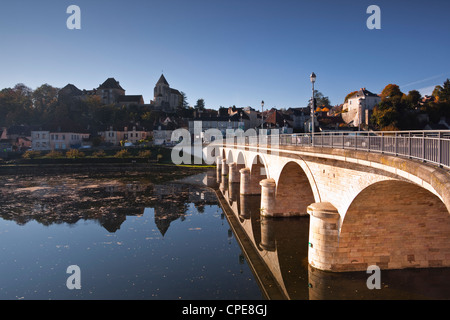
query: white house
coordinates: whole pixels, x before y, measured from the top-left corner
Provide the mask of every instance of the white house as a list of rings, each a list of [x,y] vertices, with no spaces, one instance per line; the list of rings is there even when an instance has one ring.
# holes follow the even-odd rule
[[[344,121],[348,124],[353,124],[353,126],[358,127],[362,124],[367,124],[369,119],[369,114],[373,109],[381,100],[380,96],[369,91],[365,88],[361,88],[361,89],[348,98],[348,100],[344,103],[342,117]]]
[[[38,151],[49,150],[51,149],[50,144],[50,131],[44,131],[32,131],[31,133],[32,149]]]

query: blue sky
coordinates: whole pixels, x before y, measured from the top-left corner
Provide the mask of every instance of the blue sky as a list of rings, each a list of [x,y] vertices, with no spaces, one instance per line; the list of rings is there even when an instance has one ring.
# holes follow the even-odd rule
[[[251,106],[259,110],[261,100],[265,100],[265,107],[287,108],[305,106],[311,94],[310,72],[317,73],[316,88],[331,99],[332,104],[341,104],[348,93],[363,87],[378,94],[389,83],[399,84],[403,92],[419,88],[424,94],[450,76],[450,18],[450,2],[445,0],[416,1],[412,0],[383,1],[375,0],[312,1],[292,0],[269,1],[263,0],[180,0],[148,1],[75,0],[31,1],[17,0],[2,3],[0,14],[0,88],[11,87],[21,82],[34,89],[45,83],[58,87],[71,83],[82,89],[96,88],[109,77],[115,77],[130,95],[143,94],[146,104],[152,99],[154,86],[163,71],[171,86],[186,93],[189,104],[194,105],[198,98],[204,98],[207,106],[216,109],[220,106]],[[81,30],[70,30],[66,28],[67,7],[73,4],[81,8]],[[365,12],[372,3],[381,8],[381,30],[369,30],[365,24],[370,15]]]

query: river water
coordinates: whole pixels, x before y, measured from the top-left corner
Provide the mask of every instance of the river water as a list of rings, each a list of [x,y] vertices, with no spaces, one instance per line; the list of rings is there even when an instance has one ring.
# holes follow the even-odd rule
[[[200,172],[176,173],[167,170],[155,172],[138,171],[19,174],[4,174],[0,180],[0,299],[7,300],[133,299],[196,300],[256,300],[269,298],[302,299],[450,299],[448,281],[450,274],[449,269],[382,271],[382,290],[368,290],[366,283],[368,275],[364,273],[332,274],[311,269],[307,264],[308,218],[264,219],[259,216],[259,197],[243,198],[235,195],[236,186],[229,188],[219,184],[214,172]],[[223,210],[216,193],[220,189],[229,211]],[[78,266],[80,271],[73,282],[72,273],[68,273],[68,266]],[[271,280],[276,282],[277,293],[266,288]],[[81,289],[69,289],[71,283],[80,283]],[[244,230],[242,238],[236,238],[235,230]],[[248,260],[253,254],[262,265]]]
[[[0,183],[0,299],[201,299],[261,299],[261,293],[221,210],[211,189],[197,185],[169,181],[173,178],[170,173],[147,174],[130,172],[126,174],[83,174],[3,176]],[[73,265],[78,266],[81,289],[68,289],[67,280],[72,274],[67,272],[67,268]]]

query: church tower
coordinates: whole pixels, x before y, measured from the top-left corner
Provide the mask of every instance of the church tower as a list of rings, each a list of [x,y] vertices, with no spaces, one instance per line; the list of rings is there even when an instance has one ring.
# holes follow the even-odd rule
[[[165,78],[163,74],[162,74],[160,78],[156,84],[154,90],[154,101],[156,105],[160,107],[164,107],[165,102],[169,101],[170,92],[170,88],[169,84]]]
[[[154,90],[154,100],[150,102],[155,106],[156,109],[172,113],[176,111],[176,109],[180,104],[182,100],[182,96],[180,92],[176,89],[170,88],[169,84],[165,78],[163,73],[160,78],[156,84]]]

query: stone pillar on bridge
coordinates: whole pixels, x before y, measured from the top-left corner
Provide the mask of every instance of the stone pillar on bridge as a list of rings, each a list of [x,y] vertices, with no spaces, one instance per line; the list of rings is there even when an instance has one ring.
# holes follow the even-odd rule
[[[247,195],[251,193],[250,188],[250,169],[248,168],[242,168],[244,169],[240,169],[240,194],[245,195]]]
[[[232,162],[234,163],[229,164],[229,182],[232,183],[239,183],[240,181],[240,177],[239,173],[237,169],[237,166],[236,162]]]
[[[261,190],[261,215],[264,216],[273,216],[275,212],[276,205],[276,201],[275,194],[276,184],[274,179],[265,179],[261,181],[260,180]]]
[[[331,203],[325,202],[321,203],[314,203],[307,207],[307,211],[310,216],[309,245],[308,256],[308,262],[313,267],[322,270],[332,271],[334,263],[333,259],[335,258],[338,251],[338,244],[339,222],[340,216],[337,210]]]
[[[227,160],[222,158],[222,176],[224,176],[228,175],[229,171],[229,167],[227,163]]]

